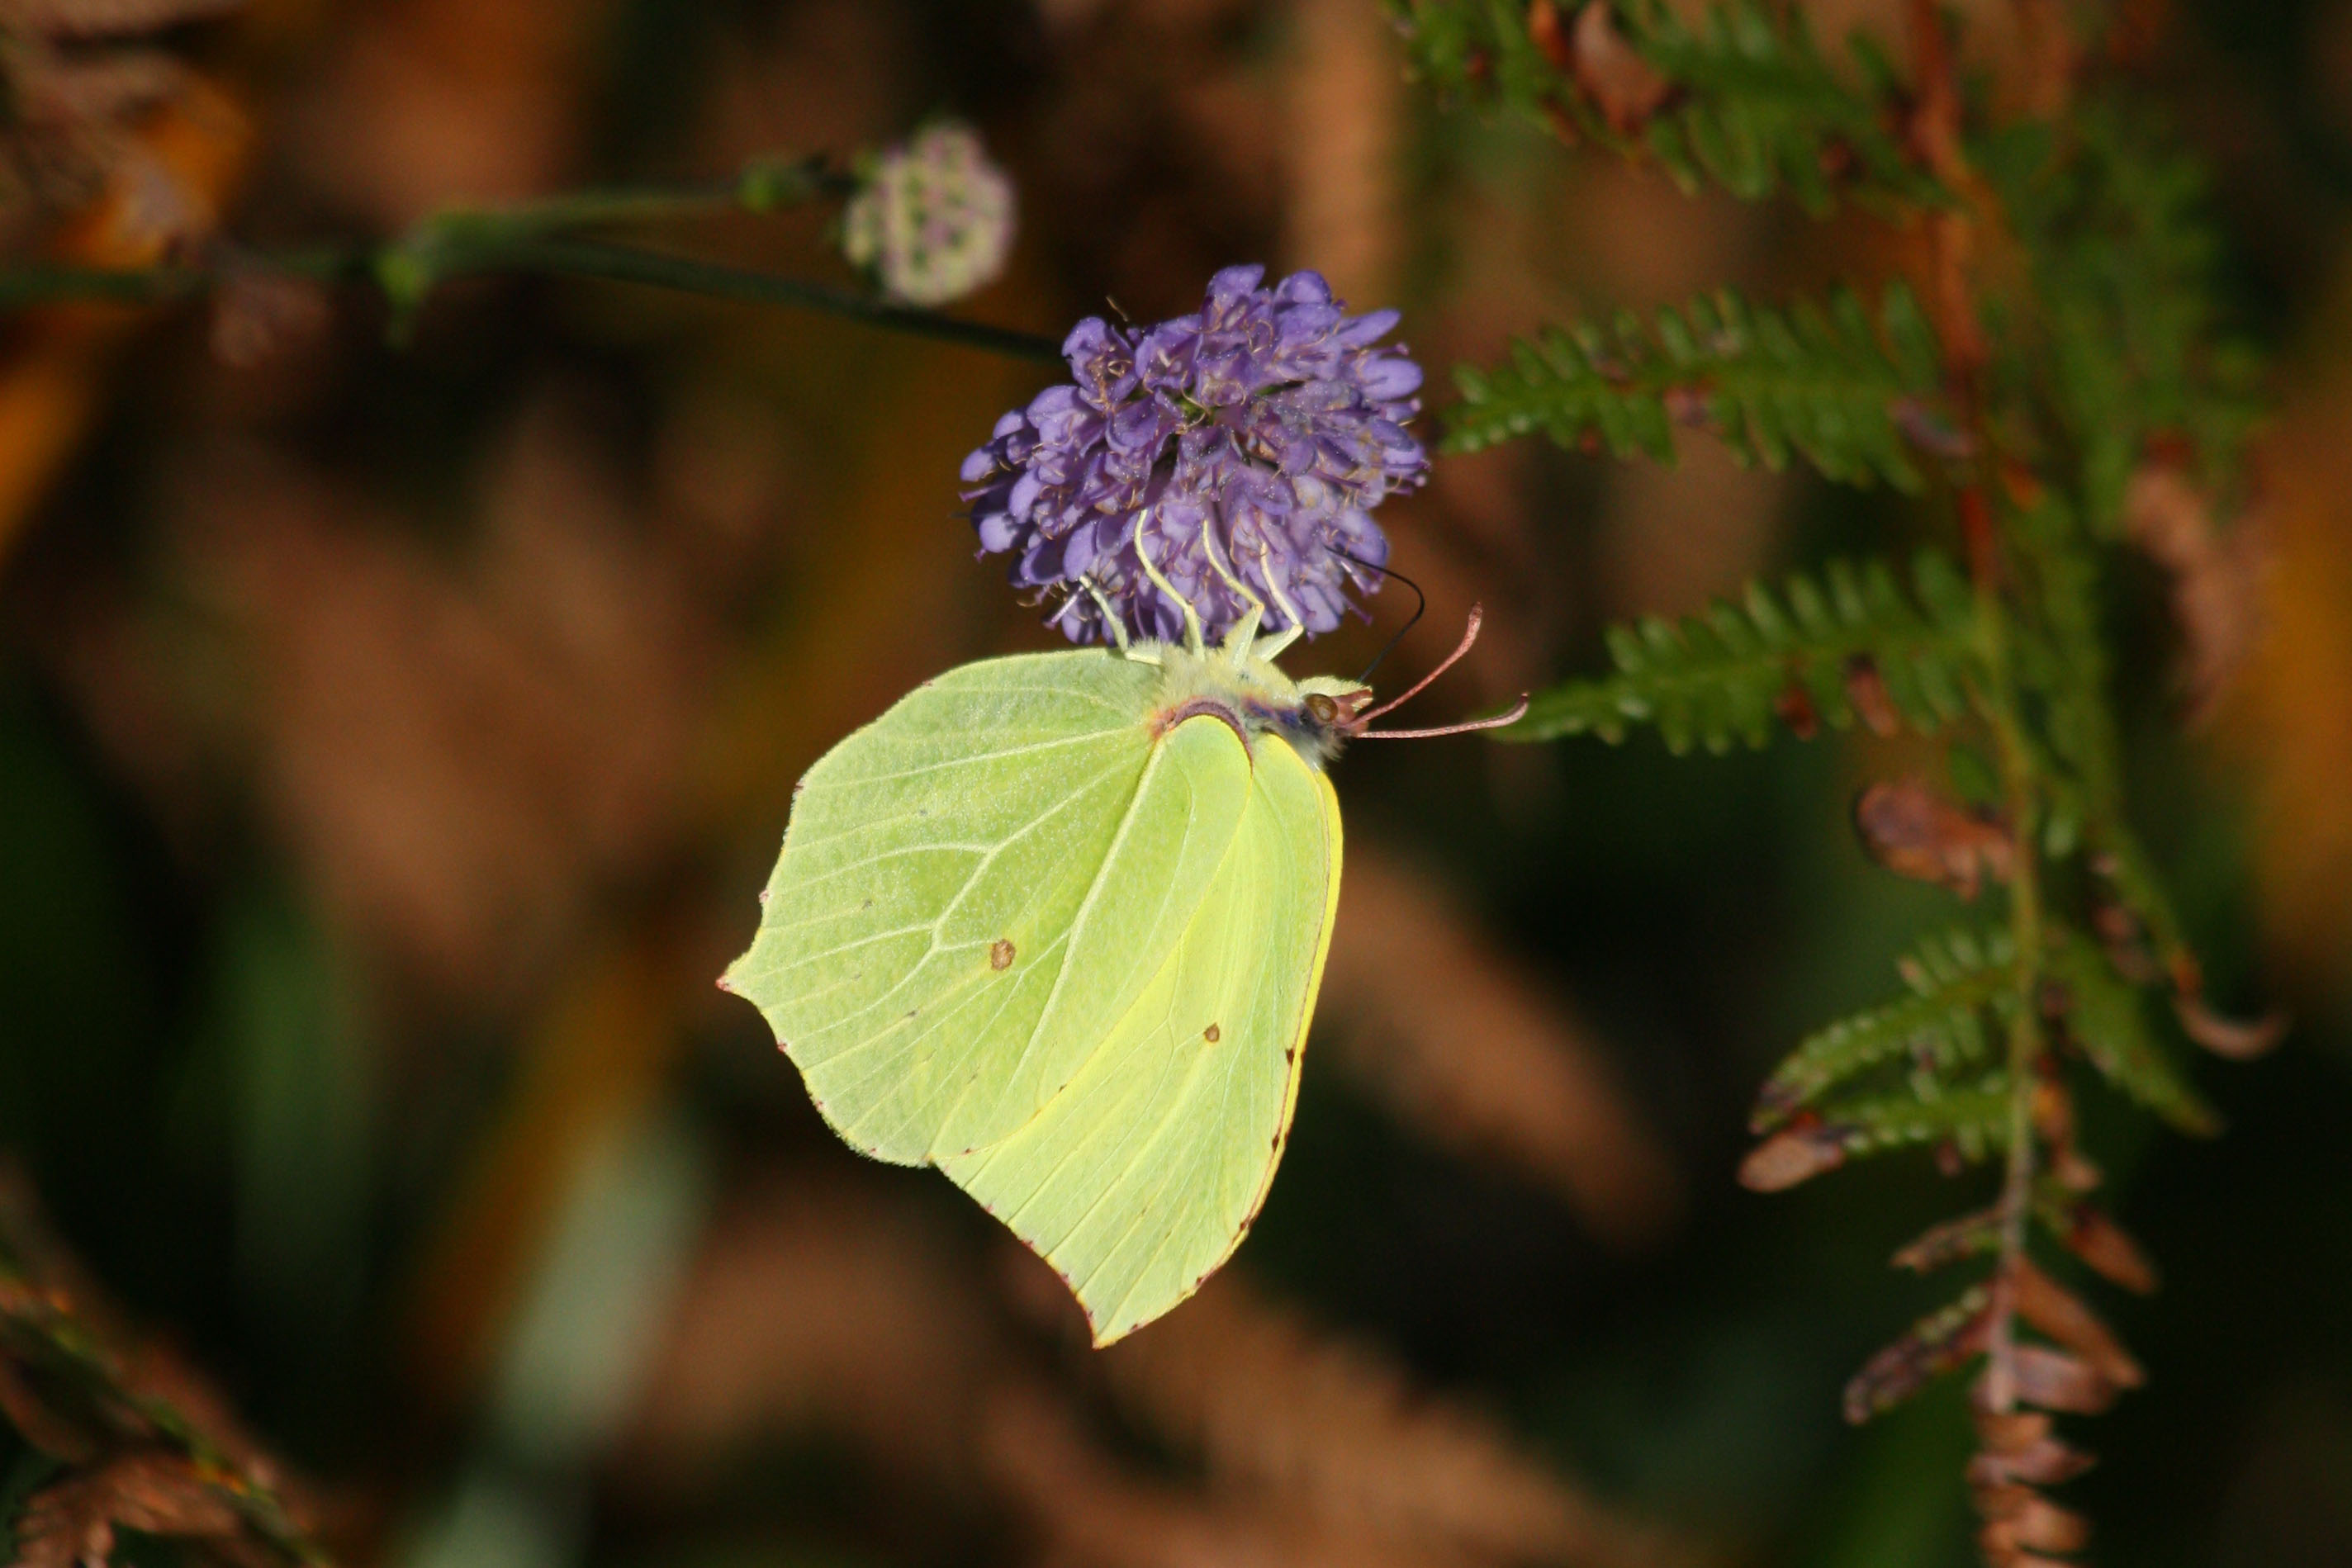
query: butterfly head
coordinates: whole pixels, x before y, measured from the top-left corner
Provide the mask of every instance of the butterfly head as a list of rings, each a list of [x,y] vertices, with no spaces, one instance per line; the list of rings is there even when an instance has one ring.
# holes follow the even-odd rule
[[[1374,706],[1370,689],[1360,683],[1318,676],[1298,684],[1308,703],[1321,696],[1334,731],[1333,749],[1339,740],[1356,738],[1423,738],[1505,727],[1517,721],[1528,706],[1524,693],[1513,707],[1502,714],[1453,725],[1410,730],[1370,728],[1372,722],[1414,697],[1466,654],[1478,637],[1483,617],[1482,606],[1472,605],[1461,642],[1450,654],[1400,695]]]
[[[1318,763],[1329,761],[1348,740],[1363,731],[1364,716],[1374,706],[1374,694],[1369,686],[1339,676],[1309,676],[1297,683],[1297,701],[1279,711],[1278,722],[1286,737],[1300,754]]]
[[[1296,635],[1296,630],[1253,641],[1254,624],[1234,635],[1213,655],[1192,645],[1150,643],[1125,650],[1125,656],[1159,665],[1164,674],[1150,720],[1156,735],[1194,717],[1213,716],[1230,726],[1247,746],[1256,735],[1277,734],[1308,763],[1321,768],[1353,738],[1419,738],[1501,727],[1516,721],[1526,711],[1526,697],[1504,714],[1435,728],[1406,730],[1372,729],[1372,722],[1418,694],[1462,657],[1477,637],[1482,612],[1473,606],[1463,639],[1454,653],[1402,695],[1381,704],[1364,681],[1319,674],[1292,682],[1273,661]]]

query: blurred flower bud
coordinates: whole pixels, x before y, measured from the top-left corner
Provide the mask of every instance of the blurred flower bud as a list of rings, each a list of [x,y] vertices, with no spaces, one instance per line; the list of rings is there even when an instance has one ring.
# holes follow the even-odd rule
[[[843,210],[842,246],[848,261],[874,275],[889,298],[927,308],[951,302],[988,284],[1001,272],[1015,229],[1015,194],[1010,177],[987,156],[975,131],[958,122],[940,122],[919,131],[911,140],[864,161],[859,171],[865,183]]]

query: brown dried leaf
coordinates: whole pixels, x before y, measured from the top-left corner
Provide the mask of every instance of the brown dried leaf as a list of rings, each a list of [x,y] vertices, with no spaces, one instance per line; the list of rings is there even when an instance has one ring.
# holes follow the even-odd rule
[[[302,94],[289,105],[279,142],[308,180],[337,204],[380,230],[399,230],[456,199],[482,202],[519,200],[543,193],[562,182],[576,151],[575,116],[598,10],[560,0],[506,0],[489,6],[465,0],[414,0],[407,5],[364,7],[333,36],[334,50],[305,69]]]
[[[1514,1561],[1557,1561],[1608,1564],[1654,1563],[1672,1553],[1667,1537],[1611,1513],[1555,1469],[1521,1451],[1499,1429],[1475,1415],[1413,1389],[1402,1372],[1372,1351],[1323,1335],[1297,1313],[1265,1301],[1229,1269],[1182,1308],[1101,1354],[1113,1391],[1144,1420],[1202,1458],[1213,1487],[1307,1511],[1325,1524],[1356,1526],[1417,1547]]]
[[[1997,820],[1953,800],[1924,779],[1916,777],[1875,784],[1862,792],[1854,806],[1854,821],[1864,847],[1882,866],[1896,874],[1945,885],[1965,898],[1974,898],[1986,879],[2005,883],[2014,872],[2014,844],[2008,829]]]
[[[1916,396],[1906,395],[1895,398],[1889,405],[1889,415],[1909,441],[1928,454],[1958,463],[1974,458],[1979,447],[1975,438],[1954,422],[1948,410],[1938,403]]]
[[[2062,1413],[2087,1415],[2101,1414],[2112,1405],[2117,1390],[2092,1363],[2081,1357],[2038,1344],[2012,1345],[2007,1357],[2014,1397],[2019,1403]]]
[[[1999,1247],[2000,1215],[1997,1208],[1988,1208],[1936,1225],[1894,1253],[1892,1265],[1923,1274],[1953,1262],[1990,1252]]]
[[[2051,1063],[2045,1063],[2029,1105],[2035,1133],[2050,1148],[2051,1178],[2071,1192],[2087,1192],[2096,1189],[2105,1179],[2097,1166],[2081,1153],[2075,1140],[2074,1109],[2071,1094]],[[2063,1016],[2067,1004],[2063,997],[2044,996],[2045,1008],[2053,1018]]]
[[[111,191],[129,208],[157,199],[142,186],[171,179],[142,147],[132,129],[143,113],[186,93],[193,79],[184,67],[164,53],[139,48],[68,53],[37,36],[12,31],[0,56],[0,83],[8,100],[5,117],[0,117],[0,162],[20,204],[33,204],[55,217],[83,211]],[[13,225],[29,230],[44,215],[36,210],[10,214]]]
[[[1970,1413],[1980,1443],[1987,1451],[2002,1453],[2016,1452],[2049,1437],[2055,1426],[2050,1416],[2042,1412],[2011,1410],[1999,1411],[1979,1408]]]
[[[1554,68],[1566,73],[1573,68],[1573,47],[1556,0],[1530,0],[1527,12],[1527,29],[1530,39]]]
[[[841,1432],[887,1467],[917,1469],[935,1484],[982,1484],[1008,1501],[1041,1537],[1049,1562],[1113,1568],[1208,1568],[1223,1564],[1469,1568],[1474,1559],[1444,1535],[1423,1528],[1413,1500],[1470,1479],[1433,1447],[1407,1452],[1367,1483],[1384,1490],[1380,1508],[1348,1511],[1325,1506],[1334,1465],[1360,1451],[1324,1426],[1361,1416],[1359,1407],[1320,1408],[1313,1358],[1286,1335],[1234,1338],[1218,1308],[1230,1271],[1179,1312],[1080,1369],[1105,1372],[1131,1406],[1164,1419],[1211,1457],[1212,1477],[1205,1493],[1139,1476],[1094,1438],[1076,1406],[1057,1390],[1021,1369],[948,1251],[933,1242],[912,1211],[846,1186],[799,1184],[748,1199],[714,1231],[669,1332],[670,1349],[650,1385],[627,1472],[668,1486],[707,1475],[717,1451],[766,1431]],[[1017,1283],[1040,1282],[1042,1310],[1055,1321],[1075,1316],[1058,1282],[1024,1252],[1003,1250]],[[1150,1336],[1183,1324],[1201,1331],[1203,1312],[1216,1321],[1175,1353],[1206,1358],[1198,1365],[1147,1345]],[[1474,1486],[1461,1504],[1491,1524],[1497,1494]],[[1266,1464],[1281,1465],[1282,1485],[1258,1484]],[[1256,1390],[1265,1406],[1236,1406]]]
[[[1579,13],[1574,26],[1571,71],[1579,86],[1589,95],[1612,128],[1622,135],[1635,131],[1662,106],[1673,90],[1673,83],[1647,62],[1616,29],[1611,6],[1602,0],[1589,0]]]
[[[2178,466],[2158,461],[2146,465],[2129,481],[2125,498],[2125,520],[2130,538],[2172,577],[2171,606],[2185,643],[2182,680],[2191,725],[2209,718],[2261,637],[2269,548],[2261,514],[2248,515],[2225,532],[2216,527],[2209,499]]]
[[[2032,1552],[2073,1553],[2087,1545],[2091,1531],[2087,1519],[2030,1492],[2023,1501],[2001,1516],[1990,1521],[1979,1534],[1979,1542],[1988,1557],[1998,1563],[2015,1563],[2025,1561],[2019,1553]]]
[[[2110,962],[2126,980],[2137,987],[2152,987],[2166,978],[2164,970],[2148,949],[2145,927],[2129,908],[2119,902],[2096,902],[2092,912],[2092,927]]]
[[[28,1444],[55,1458],[73,1463],[86,1463],[98,1452],[99,1437],[77,1422],[52,1409],[26,1381],[23,1369],[0,1347],[0,1413]]]
[[[1874,660],[1866,653],[1857,653],[1845,660],[1842,673],[1847,698],[1868,729],[1874,735],[1884,737],[1896,735],[1903,727],[1903,720]]]
[[[1990,1293],[1982,1287],[1973,1287],[1948,1306],[1918,1321],[1910,1330],[1873,1356],[1849,1382],[1843,1393],[1843,1412],[1848,1422],[1859,1424],[1908,1399],[1937,1376],[1958,1367],[1985,1349],[1990,1326]]]
[[[890,1465],[951,1474],[965,1467],[969,1424],[1005,1349],[967,1279],[911,1210],[859,1185],[806,1179],[761,1184],[739,1200],[716,1224],[682,1291],[630,1444],[640,1458],[628,1468],[657,1485],[677,1485],[706,1470],[715,1457],[760,1434],[818,1429],[843,1432]]]
[[[2276,1011],[2251,1020],[2230,1019],[2213,1010],[2199,994],[2177,994],[2173,1004],[2183,1029],[2192,1040],[2210,1051],[2232,1061],[2247,1061],[2260,1057],[2276,1046],[2286,1032],[2288,1019]]]
[[[2087,1471],[2095,1462],[2091,1456],[2047,1436],[2010,1451],[1983,1450],[1972,1458],[1966,1470],[1967,1479],[1973,1488],[2057,1485]]]
[[[2146,1383],[2146,1372],[2093,1311],[2080,1299],[2026,1259],[2015,1259],[2010,1272],[2012,1304],[2026,1322],[2063,1347],[2084,1358],[2102,1379],[2118,1388],[2136,1388]]]
[[[1817,736],[1821,727],[1821,720],[1816,705],[1809,690],[1801,683],[1792,681],[1777,695],[1773,703],[1774,713],[1799,740],[1810,740]]]
[[[256,450],[215,449],[181,476],[180,544],[193,610],[149,622],[146,678],[198,715],[207,746],[257,773],[266,807],[337,915],[446,992],[488,997],[524,985],[576,922],[597,883],[628,876],[663,852],[683,780],[679,765],[705,701],[703,624],[667,559],[619,506],[624,492],[565,406],[552,398],[526,409],[489,470],[484,535],[475,559],[454,570],[413,544],[407,528],[318,476]],[[190,649],[246,664],[257,676],[224,704],[188,670]]]
[[[228,1472],[205,1474],[230,1486],[284,1537],[307,1530],[308,1504],[276,1460],[247,1433],[222,1396],[191,1366],[160,1347],[138,1341],[91,1279],[49,1230],[29,1188],[17,1173],[0,1162],[0,1371],[20,1379],[27,1361],[40,1368],[40,1385],[20,1390],[41,1402],[35,1409],[8,1409],[25,1437],[58,1457],[79,1462],[127,1443],[142,1452],[157,1441],[182,1444]],[[45,1440],[25,1423],[68,1399],[79,1432],[53,1429]]]
[[[185,67],[168,55],[147,49],[110,50],[89,59],[49,57],[35,68],[17,64],[20,101],[11,106],[17,123],[49,128],[121,121],[183,91],[189,81]]]
[[[2106,1215],[2090,1204],[2078,1202],[2066,1210],[2058,1232],[2062,1244],[2104,1278],[2123,1288],[2144,1295],[2158,1289],[2158,1278],[2155,1266],[2137,1242]]]
[[[1815,1112],[1801,1113],[1746,1155],[1738,1173],[1741,1185],[1759,1192],[1779,1192],[1842,1166],[1847,1157],[1843,1133],[1823,1124]]]
[[[976,1438],[987,1483],[1012,1501],[1045,1537],[1043,1561],[1065,1568],[1471,1568],[1478,1561],[1429,1543],[1389,1537],[1355,1521],[1338,1521],[1283,1505],[1283,1500],[1197,1496],[1135,1474],[1090,1441],[1072,1409],[1034,1386],[1015,1383],[996,1388],[982,1412]]]
[[[81,1568],[108,1562],[119,1526],[155,1535],[222,1541],[240,1533],[243,1521],[213,1478],[184,1457],[153,1448],[123,1453],[93,1469],[80,1470],[33,1495],[16,1525],[17,1556],[13,1568]]]
[[[1597,1237],[1628,1246],[1655,1236],[1677,1211],[1681,1193],[1675,1170],[1616,1081],[1603,1055],[1549,986],[1507,956],[1433,882],[1374,851],[1353,850],[1350,855],[1321,1004],[1325,1019],[1346,1026],[1334,1033],[1339,1062],[1405,1124],[1445,1147],[1504,1162],[1565,1197]]]
[[[143,33],[224,15],[239,7],[243,0],[6,0],[0,4],[0,30],[59,37],[96,37]]]

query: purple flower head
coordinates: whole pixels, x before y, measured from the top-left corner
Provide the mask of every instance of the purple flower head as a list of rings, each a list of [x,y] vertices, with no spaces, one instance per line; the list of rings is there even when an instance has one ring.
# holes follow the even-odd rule
[[[1421,371],[1401,345],[1375,346],[1399,321],[1393,310],[1348,317],[1319,274],[1297,272],[1268,288],[1257,266],[1218,272],[1199,312],[1140,329],[1089,318],[1074,328],[1063,348],[1073,376],[999,421],[990,441],[967,458],[961,472],[982,554],[1011,552],[1013,582],[1055,593],[1052,621],[1074,642],[1112,640],[1105,602],[1132,638],[1173,640],[1182,634],[1182,607],[1150,580],[1137,541],[1162,579],[1197,611],[1213,642],[1242,619],[1253,597],[1265,607],[1265,629],[1329,632],[1354,605],[1351,592],[1374,591],[1389,544],[1370,512],[1390,494],[1424,482],[1427,455],[1403,425],[1417,413]]]

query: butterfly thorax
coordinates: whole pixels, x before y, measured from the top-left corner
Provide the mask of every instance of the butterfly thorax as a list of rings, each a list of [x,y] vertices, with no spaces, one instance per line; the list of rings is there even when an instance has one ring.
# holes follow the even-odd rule
[[[1149,720],[1156,733],[1163,733],[1193,717],[1212,717],[1226,723],[1253,751],[1260,736],[1278,736],[1309,764],[1319,768],[1332,758],[1358,727],[1357,716],[1370,704],[1370,689],[1354,682],[1326,675],[1293,681],[1269,658],[1247,654],[1237,657],[1228,649],[1197,653],[1175,644],[1157,644],[1147,649],[1163,674]]]

